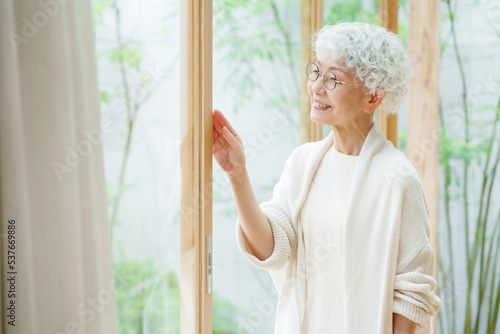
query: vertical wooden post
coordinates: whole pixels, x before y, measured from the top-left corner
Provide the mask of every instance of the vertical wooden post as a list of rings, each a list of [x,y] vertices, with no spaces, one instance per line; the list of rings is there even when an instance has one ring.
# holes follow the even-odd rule
[[[397,34],[398,32],[398,0],[379,0],[379,7],[380,25]],[[377,111],[377,126],[385,135],[387,139],[393,143],[394,147],[398,148],[397,147],[397,115],[393,115],[388,119],[387,114],[383,107],[379,107]]]
[[[379,0],[379,7],[380,25],[397,34],[398,28],[398,0]]]
[[[212,249],[211,245],[212,229],[212,0],[190,0],[181,2],[181,158],[181,176],[182,180],[181,203],[181,334],[201,333],[212,334],[212,298],[211,259]]]
[[[311,141],[318,141],[323,138],[322,129],[322,125],[311,121],[310,115],[311,109],[310,99],[307,90],[307,77],[305,71],[304,64],[315,60],[316,56],[312,50],[311,39],[313,33],[320,29],[323,25],[323,0],[301,0],[301,65],[300,110],[300,132],[301,144]]]
[[[438,214],[439,192],[438,182],[439,162],[439,80],[440,52],[439,35],[440,17],[439,19],[440,2],[431,0],[410,0],[409,21],[409,54],[415,75],[412,79],[408,110],[407,155],[416,168],[423,185],[424,191],[430,208],[431,236],[431,242],[435,255],[434,277],[437,281],[439,256],[438,251]],[[437,316],[431,320],[431,332],[436,334]]]

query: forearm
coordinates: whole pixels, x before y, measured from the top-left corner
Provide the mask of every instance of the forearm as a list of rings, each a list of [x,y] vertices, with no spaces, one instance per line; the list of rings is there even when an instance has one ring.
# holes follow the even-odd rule
[[[266,259],[272,255],[274,248],[273,232],[269,223],[258,203],[255,197],[247,170],[245,169],[240,171],[228,174],[229,179],[233,190],[239,218],[242,230],[252,254],[262,261]]]
[[[397,313],[393,313],[393,334],[414,334],[416,330],[417,325],[416,323]]]

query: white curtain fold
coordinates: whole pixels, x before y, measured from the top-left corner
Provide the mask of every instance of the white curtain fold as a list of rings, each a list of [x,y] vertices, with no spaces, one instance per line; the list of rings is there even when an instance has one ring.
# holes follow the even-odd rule
[[[1,0],[0,5],[0,152],[1,274],[1,332],[7,334],[48,333],[117,333],[116,311],[105,187],[103,154],[91,5],[90,0]]]

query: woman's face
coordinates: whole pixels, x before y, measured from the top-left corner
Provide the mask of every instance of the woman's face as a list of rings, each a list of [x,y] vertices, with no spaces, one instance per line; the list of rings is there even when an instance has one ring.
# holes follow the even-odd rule
[[[328,90],[325,86],[322,75],[315,81],[308,80],[307,89],[311,99],[311,119],[317,123],[332,126],[348,126],[372,121],[372,113],[364,110],[363,108],[366,98],[361,86],[344,85],[337,83],[335,90]],[[354,74],[352,70],[345,70],[339,65],[329,60],[324,56],[318,56],[316,63],[321,74],[330,71],[334,73],[339,81],[344,81],[348,83],[360,83],[354,81]]]

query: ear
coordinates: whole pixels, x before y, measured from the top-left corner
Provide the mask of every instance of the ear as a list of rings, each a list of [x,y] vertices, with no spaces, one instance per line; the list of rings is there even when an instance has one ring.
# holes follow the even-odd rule
[[[384,93],[381,91],[377,90],[374,94],[366,94],[363,98],[363,110],[368,113],[372,113],[379,107],[382,102],[384,98]]]

